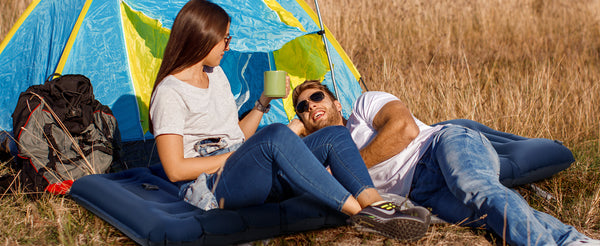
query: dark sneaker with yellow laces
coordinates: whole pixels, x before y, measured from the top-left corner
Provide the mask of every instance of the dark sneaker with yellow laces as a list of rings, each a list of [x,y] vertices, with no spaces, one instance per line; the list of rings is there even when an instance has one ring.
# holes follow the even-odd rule
[[[414,241],[420,239],[426,234],[430,221],[430,213],[427,209],[418,206],[400,211],[400,206],[390,202],[384,202],[379,204],[369,206],[363,209],[357,214],[350,217],[350,221],[356,230],[377,233],[387,237],[403,241]]]

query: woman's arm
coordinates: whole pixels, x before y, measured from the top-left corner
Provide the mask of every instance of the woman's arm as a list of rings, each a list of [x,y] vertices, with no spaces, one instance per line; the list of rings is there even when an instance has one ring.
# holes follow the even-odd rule
[[[255,106],[241,121],[240,119],[239,125],[246,139],[247,139],[253,135],[258,127],[264,113],[256,108]],[[259,99],[260,104],[264,106],[265,106],[269,105],[272,98],[265,97],[263,94]]]
[[[227,159],[233,152],[219,155],[204,157],[184,158],[183,149],[183,138],[181,135],[171,134],[163,134],[156,137],[156,143],[159,156],[164,169],[167,176],[171,182],[183,181],[196,179],[201,173],[214,173],[221,167],[224,165]]]

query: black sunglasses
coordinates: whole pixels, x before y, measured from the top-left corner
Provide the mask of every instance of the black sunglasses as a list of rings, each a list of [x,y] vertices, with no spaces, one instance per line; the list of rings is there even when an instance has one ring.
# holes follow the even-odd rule
[[[229,35],[228,36],[224,38],[225,42],[225,47],[228,47],[232,38],[232,37],[233,36]]]
[[[308,100],[303,100],[296,105],[295,109],[297,113],[298,114],[303,113],[307,111],[309,106],[308,104]],[[325,95],[322,91],[318,91],[309,96],[309,100],[315,102],[319,102],[323,100],[325,96]]]

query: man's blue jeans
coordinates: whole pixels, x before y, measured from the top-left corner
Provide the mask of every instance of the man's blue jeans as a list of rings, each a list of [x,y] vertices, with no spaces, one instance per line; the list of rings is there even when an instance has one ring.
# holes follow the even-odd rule
[[[586,237],[571,226],[566,225],[550,215],[535,210],[516,192],[502,185],[499,181],[499,163],[498,156],[491,144],[481,133],[461,126],[448,125],[435,135],[431,145],[421,159],[416,168],[409,198],[420,205],[432,208],[432,212],[447,222],[474,227],[482,227],[490,229],[503,238],[511,245],[562,245]]]
[[[217,174],[213,175],[207,182],[210,190],[216,184],[215,195],[217,200],[224,199],[225,208],[238,208],[261,204],[270,199],[280,200],[290,196],[288,189],[295,194],[302,194],[307,193],[331,208],[340,211],[343,205],[350,195],[358,196],[364,189],[374,187],[358,150],[346,128],[342,126],[333,126],[324,128],[303,139],[299,137],[283,124],[273,124],[263,128],[248,140],[234,153],[230,156],[225,165],[219,181],[215,184]],[[332,174],[326,171],[326,165],[331,168]]]

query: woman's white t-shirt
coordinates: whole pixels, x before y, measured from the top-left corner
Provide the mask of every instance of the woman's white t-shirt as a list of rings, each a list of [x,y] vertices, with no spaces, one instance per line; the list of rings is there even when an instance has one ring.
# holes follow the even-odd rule
[[[244,141],[244,135],[239,125],[237,106],[227,78],[221,67],[217,66],[212,69],[205,69],[209,79],[209,85],[206,89],[195,87],[180,80],[173,76],[167,76],[157,87],[153,94],[150,111],[154,134],[156,136],[163,134],[175,134],[183,136],[184,154],[185,158],[195,157],[199,155],[194,149],[194,144],[202,139],[213,138],[224,138],[230,146]]]
[[[422,155],[431,142],[431,136],[443,127],[439,126],[432,127],[425,124],[413,116],[414,119],[420,130],[419,135],[402,151],[393,157],[370,168],[368,170],[376,188],[384,192],[398,194],[402,196],[408,195],[412,182],[415,166]],[[346,126],[350,131],[353,139],[359,149],[363,148],[374,138],[377,133],[373,126],[373,121],[376,115],[382,107],[390,101],[399,100],[398,98],[391,94],[383,92],[366,92],[359,97],[353,106],[353,110],[347,122]]]

